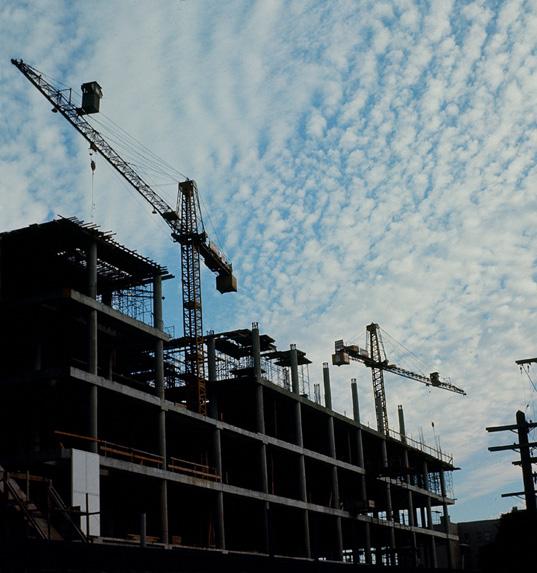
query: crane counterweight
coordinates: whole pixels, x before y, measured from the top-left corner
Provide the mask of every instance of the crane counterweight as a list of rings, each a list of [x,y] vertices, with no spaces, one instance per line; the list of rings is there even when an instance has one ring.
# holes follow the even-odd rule
[[[100,109],[100,101],[103,96],[102,88],[96,81],[90,82],[81,85],[82,95],[82,105],[79,113],[88,114],[98,113]]]

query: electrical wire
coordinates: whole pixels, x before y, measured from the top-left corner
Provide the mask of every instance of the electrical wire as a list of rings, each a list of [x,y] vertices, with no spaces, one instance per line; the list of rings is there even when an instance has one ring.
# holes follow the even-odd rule
[[[532,419],[536,419],[535,412],[535,405],[534,394],[530,392],[531,399],[526,399],[526,390],[524,386],[524,400],[526,403],[526,414],[530,406],[530,402],[531,400],[532,412]],[[530,375],[530,371],[531,363],[526,365],[520,365],[520,372],[524,371],[525,372],[533,390],[537,393],[537,387]]]

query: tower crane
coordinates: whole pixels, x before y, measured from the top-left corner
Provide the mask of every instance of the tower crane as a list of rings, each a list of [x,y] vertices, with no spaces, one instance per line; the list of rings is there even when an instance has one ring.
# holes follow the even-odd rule
[[[332,364],[339,366],[350,364],[350,360],[361,362],[367,367],[371,368],[375,403],[375,408],[378,431],[387,435],[389,430],[383,372],[387,371],[435,387],[451,391],[466,396],[466,392],[449,381],[440,377],[438,372],[433,372],[428,377],[398,367],[387,360],[379,325],[371,322],[366,328],[370,352],[355,345],[345,345],[342,340],[335,341],[335,352],[332,356]]]
[[[185,372],[184,376],[187,392],[187,407],[191,410],[206,415],[205,366],[205,353],[203,337],[200,268],[200,257],[210,270],[216,273],[216,287],[221,293],[236,292],[237,286],[231,263],[208,237],[203,224],[197,187],[195,181],[187,180],[179,183],[176,210],[170,207],[103,138],[83,116],[99,112],[102,90],[97,82],[82,84],[82,105],[78,108],[72,101],[72,89],[57,89],[46,80],[40,72],[20,60],[11,59],[11,63],[38,89],[53,106],[53,112],[59,112],[89,142],[91,150],[99,152],[121,176],[125,178],[162,218],[170,228],[173,240],[180,244],[184,338],[183,343],[185,350]]]

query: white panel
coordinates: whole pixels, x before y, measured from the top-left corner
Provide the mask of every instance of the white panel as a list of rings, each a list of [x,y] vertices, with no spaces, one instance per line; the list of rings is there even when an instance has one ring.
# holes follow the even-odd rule
[[[99,475],[99,455],[97,454],[78,450],[72,450],[72,506],[80,506],[82,512],[90,511],[89,521],[89,534],[93,536],[100,536],[100,502]],[[84,533],[88,533],[88,521],[86,515],[81,515],[81,527]]]

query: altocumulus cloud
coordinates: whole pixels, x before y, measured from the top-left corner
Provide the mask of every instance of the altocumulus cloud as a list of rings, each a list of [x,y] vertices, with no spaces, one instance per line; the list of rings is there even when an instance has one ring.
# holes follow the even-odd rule
[[[18,57],[69,86],[96,79],[104,88],[103,112],[176,169],[197,180],[211,220],[205,222],[233,259],[241,290],[234,298],[214,295],[211,277],[205,276],[205,327],[217,330],[246,327],[254,320],[284,348],[294,342],[314,360],[310,373],[312,383],[320,380],[322,362],[329,361],[334,338],[363,338],[364,326],[373,320],[468,393],[468,398],[429,389],[410,381],[386,378],[389,413],[393,425],[397,404],[404,405],[408,431],[417,437],[422,431],[454,455],[457,465],[455,519],[490,517],[511,507],[499,494],[519,485],[509,462],[487,452],[486,426],[512,422],[519,407],[534,417],[535,392],[514,366],[514,360],[533,355],[532,329],[536,316],[535,251],[537,236],[532,216],[536,206],[536,29],[537,5],[534,1],[410,3],[396,0],[381,2],[310,2],[227,0],[154,4],[151,11],[140,1],[77,3],[53,0],[36,3],[11,3],[0,6],[0,93],[3,112],[0,118],[0,224],[3,231],[61,215],[79,217],[116,231],[118,240],[178,272],[178,253],[162,225],[152,217],[149,209],[100,160],[92,181],[87,146],[65,121],[50,114],[43,99],[8,62]],[[358,377],[364,419],[375,425],[369,372],[359,366],[332,371],[336,409],[350,413],[348,379]],[[168,313],[180,329],[176,292],[170,292]],[[174,200],[175,186],[153,182],[171,204]]]

